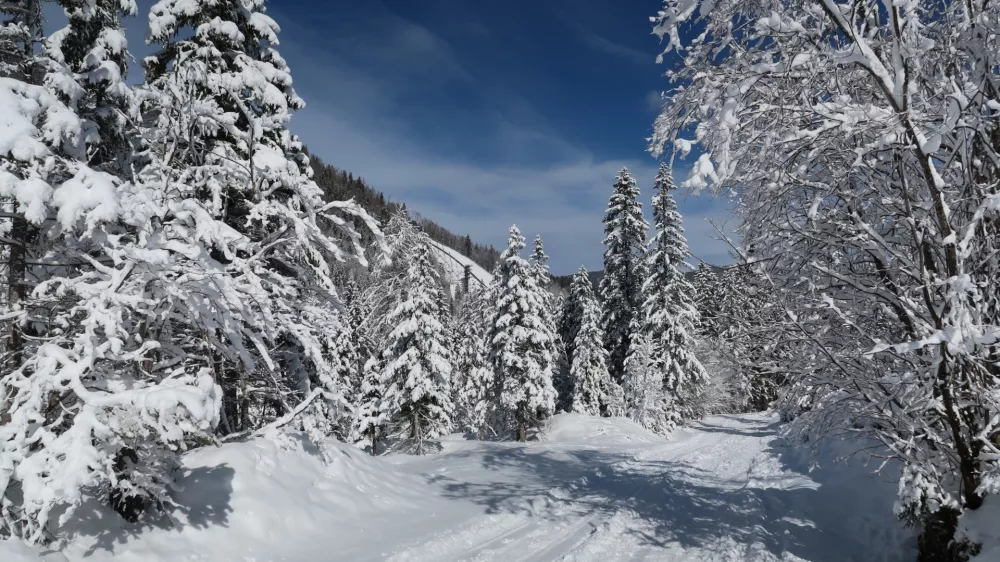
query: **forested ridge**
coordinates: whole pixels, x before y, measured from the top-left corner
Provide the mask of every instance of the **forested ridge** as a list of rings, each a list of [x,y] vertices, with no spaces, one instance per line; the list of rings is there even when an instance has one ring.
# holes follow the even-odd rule
[[[384,193],[371,186],[360,176],[325,163],[318,156],[310,155],[310,162],[313,172],[313,179],[322,190],[326,199],[332,201],[353,199],[375,217],[384,223],[397,211],[406,208],[405,202],[387,199]],[[459,252],[488,271],[492,270],[496,264],[500,254],[492,245],[486,245],[473,241],[470,235],[459,235],[409,209],[408,214],[431,239]]]

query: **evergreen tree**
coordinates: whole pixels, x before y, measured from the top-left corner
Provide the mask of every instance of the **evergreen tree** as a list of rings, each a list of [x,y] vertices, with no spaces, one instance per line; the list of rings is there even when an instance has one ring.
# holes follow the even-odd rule
[[[583,315],[583,295],[586,290],[585,286],[592,288],[586,268],[581,266],[580,270],[572,276],[569,293],[561,308],[559,318],[558,331],[563,347],[566,369],[555,381],[558,394],[558,407],[565,411],[572,410],[574,391],[574,379],[570,372],[575,355],[576,341]]]
[[[659,435],[666,435],[683,422],[670,396],[664,388],[662,374],[653,366],[653,347],[648,338],[640,330],[637,334],[626,362],[626,381],[624,387],[624,401],[627,406],[627,415],[645,428]]]
[[[524,239],[515,225],[510,228],[509,243],[498,264],[498,290],[492,319],[487,337],[489,353],[488,357],[495,379],[491,398],[504,418],[509,419],[519,441],[526,441],[529,428],[538,426],[542,420],[552,415],[555,408],[555,391],[552,384],[551,334],[543,319],[545,303],[543,290],[539,288],[531,266],[519,255],[524,247]]]
[[[438,438],[450,431],[452,410],[450,380],[451,368],[447,334],[440,320],[441,297],[438,278],[432,264],[429,246],[425,243],[417,247],[408,267],[405,298],[390,315],[389,323],[395,327],[388,336],[388,345],[382,356],[385,365],[381,377],[383,392],[381,409],[389,416],[391,435],[399,439],[404,449],[422,455],[427,449],[426,441]]]
[[[107,90],[130,97],[115,60],[125,59],[124,45],[110,45],[121,33],[105,15],[115,7],[90,5],[37,54],[32,46],[40,37],[37,2],[22,2],[11,9],[22,12],[3,24],[0,43],[23,50],[2,53],[5,77],[0,78],[0,108],[7,125],[0,133],[0,198],[12,221],[0,225],[0,236],[15,241],[8,253],[8,290],[1,316],[11,319],[0,383],[0,458],[9,477],[0,480],[0,533],[18,534],[32,542],[43,539],[52,510],[63,509],[64,519],[90,494],[106,498],[123,517],[135,521],[143,509],[169,502],[168,491],[179,453],[195,439],[207,439],[219,421],[219,392],[207,364],[177,354],[175,347],[150,337],[150,324],[168,309],[185,318],[231,319],[227,313],[217,314],[217,285],[204,291],[179,264],[192,245],[191,236],[167,245],[156,217],[157,198],[146,197],[144,186],[128,183],[100,168],[108,159],[101,156],[119,130],[99,119],[121,110]],[[35,240],[46,244],[31,265],[30,274],[38,281],[30,295],[26,290],[27,257]],[[166,299],[152,299],[146,290],[157,280],[170,287]],[[92,50],[79,61],[57,49],[61,36],[65,48]],[[71,27],[86,18],[95,41],[89,42]],[[177,302],[176,296],[187,291],[198,294],[197,306]],[[158,353],[166,360],[153,370],[153,355]],[[28,328],[36,338],[22,338]]]
[[[366,361],[363,371],[363,379],[358,403],[356,404],[351,435],[351,440],[363,448],[367,446],[372,457],[378,454],[378,443],[384,439],[388,418],[387,412],[382,408],[383,389],[381,375],[383,369],[381,361],[375,357],[371,357]]]
[[[621,385],[624,375],[624,365],[632,339],[633,319],[640,314],[642,284],[645,277],[643,261],[648,225],[642,213],[642,205],[638,200],[639,192],[636,183],[624,167],[617,177],[604,219],[605,232],[604,275],[600,285],[603,302],[602,325],[604,329],[604,344],[609,353],[609,369],[614,380]]]
[[[212,279],[226,278],[226,296],[238,298],[237,317],[230,316],[226,325],[193,326],[180,317],[170,320],[179,345],[192,354],[219,356],[215,362],[226,366],[218,375],[224,386],[223,420],[226,431],[245,431],[270,418],[286,414],[313,389],[321,389],[330,397],[338,395],[335,368],[323,350],[327,334],[315,320],[336,315],[340,307],[328,262],[355,258],[365,265],[360,235],[353,228],[356,221],[369,227],[379,245],[382,239],[372,218],[351,202],[323,202],[301,146],[286,128],[292,112],[304,105],[293,89],[289,68],[276,49],[278,25],[266,15],[263,0],[232,2],[197,2],[162,0],[151,8],[149,42],[161,45],[159,51],[145,60],[147,84],[141,96],[148,152],[139,178],[167,208],[161,220],[168,237],[177,236],[196,241],[204,255],[196,260]],[[281,364],[285,358],[306,357],[302,366]],[[344,251],[336,241],[349,240],[353,251]]]
[[[709,265],[702,261],[695,273],[693,285],[695,297],[695,303],[698,314],[698,333],[711,339],[717,337],[724,323],[720,316],[721,292],[721,277],[715,273]]]
[[[684,391],[689,387],[703,383],[707,377],[703,367],[694,354],[691,333],[697,320],[697,310],[694,303],[693,289],[680,270],[689,254],[686,240],[683,235],[682,217],[670,192],[675,189],[669,167],[662,164],[655,179],[656,192],[652,201],[656,233],[648,247],[646,261],[647,276],[643,284],[642,328],[652,347],[652,367],[662,375],[665,389],[671,394],[673,404],[681,408]]]
[[[132,143],[136,132],[133,91],[124,83],[128,65],[127,42],[122,24],[123,17],[135,15],[137,10],[134,0],[58,0],[68,18],[67,26],[51,35],[46,43],[46,51],[49,57],[61,71],[61,76],[69,77],[72,81],[60,81],[56,87],[67,104],[76,108],[78,115],[90,124],[98,139],[88,157],[92,167],[126,178],[131,177]]]
[[[585,270],[574,276],[573,288],[577,295],[582,311],[574,347],[574,357],[571,369],[572,379],[574,383],[573,406],[574,411],[591,415],[616,415],[621,408],[621,400],[616,391],[620,387],[611,380],[607,365],[608,352],[603,348],[602,333],[599,325],[600,319],[600,308]]]
[[[458,320],[457,328],[454,332],[454,363],[452,374],[453,403],[455,408],[455,422],[457,427],[464,431],[477,432],[484,428],[486,390],[491,387],[492,375],[487,366],[485,336],[486,328],[488,299],[484,298],[487,291],[479,291],[466,299]]]

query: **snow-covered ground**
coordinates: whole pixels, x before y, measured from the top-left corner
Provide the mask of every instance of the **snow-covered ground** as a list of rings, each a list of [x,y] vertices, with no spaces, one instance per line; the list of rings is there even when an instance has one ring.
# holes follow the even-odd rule
[[[676,433],[669,441],[648,433],[630,421],[565,414],[553,419],[541,441],[526,444],[467,441],[455,435],[439,454],[423,457],[391,456],[374,459],[349,446],[338,446],[325,454],[299,437],[275,437],[199,450],[188,456],[181,509],[174,516],[183,524],[130,527],[97,507],[85,505],[64,549],[40,554],[44,560],[329,561],[609,561],[628,560],[677,561],[907,561],[915,559],[913,534],[896,522],[890,510],[896,487],[858,462],[833,464],[834,450],[821,451],[821,466],[809,472],[810,458],[802,450],[783,446],[775,436],[776,420],[762,415],[712,417]],[[36,560],[39,554],[22,546],[0,542],[0,561]]]

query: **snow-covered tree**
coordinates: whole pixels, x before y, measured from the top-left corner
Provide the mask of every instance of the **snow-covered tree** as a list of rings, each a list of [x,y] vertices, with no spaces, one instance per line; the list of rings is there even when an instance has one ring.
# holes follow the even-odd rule
[[[702,261],[695,272],[693,283],[695,302],[698,314],[698,333],[703,337],[716,338],[725,323],[720,317],[719,309],[722,299],[720,276],[713,271],[712,267]]]
[[[752,266],[741,264],[727,269],[719,280],[717,292],[719,298],[717,310],[719,317],[717,337],[722,344],[719,348],[724,362],[733,376],[733,389],[740,402],[740,409],[747,411],[764,411],[779,397],[779,390],[784,378],[779,363],[786,346],[781,339],[775,337],[773,326],[781,322],[781,311],[777,309],[765,279],[754,273]]]
[[[685,278],[681,268],[685,266],[684,260],[689,256],[687,242],[683,235],[682,218],[671,193],[675,188],[669,166],[662,164],[655,179],[655,191],[652,202],[655,233],[646,250],[645,269],[646,277],[642,285],[641,329],[652,347],[652,369],[662,374],[664,387],[670,393],[674,407],[682,407],[684,394],[705,381],[706,373],[694,353],[692,333],[698,317],[694,299],[694,290]]]
[[[574,378],[570,372],[575,355],[576,341],[584,314],[584,297],[587,291],[593,293],[593,287],[586,268],[582,266],[574,276],[571,281],[569,293],[561,309],[558,327],[560,338],[563,344],[566,363],[570,368],[555,380],[558,397],[558,405],[566,411],[570,411],[573,405],[574,387]]]
[[[122,23],[124,17],[136,15],[137,8],[134,0],[58,0],[68,19],[67,26],[50,35],[45,46],[49,58],[63,70],[59,83],[52,82],[67,104],[75,108],[78,115],[92,126],[98,138],[88,156],[91,167],[109,172],[123,178],[130,178],[133,155],[133,141],[137,127],[133,93],[124,81],[128,67],[128,47]]]
[[[667,435],[683,422],[670,394],[664,388],[662,375],[653,365],[653,347],[648,338],[640,331],[633,342],[632,348],[626,362],[626,377],[623,389],[626,415],[647,429],[660,435]]]
[[[156,306],[172,304],[151,299],[145,289],[161,275],[179,275],[169,251],[152,241],[160,234],[150,218],[151,201],[134,197],[142,188],[90,166],[91,157],[102,152],[101,123],[91,120],[116,109],[103,97],[88,98],[81,83],[117,84],[118,91],[126,88],[109,60],[99,64],[111,74],[91,83],[61,59],[50,43],[39,55],[28,55],[30,71],[0,78],[0,111],[7,123],[0,146],[0,196],[4,201],[6,220],[0,234],[19,241],[8,255],[10,292],[2,316],[12,322],[0,382],[0,503],[0,529],[35,542],[44,538],[51,512],[61,508],[63,521],[88,497],[103,496],[124,516],[133,520],[142,508],[169,502],[169,483],[178,453],[193,439],[207,439],[219,420],[219,391],[207,366],[184,360],[152,364],[148,357],[163,346],[143,329]],[[32,276],[40,281],[29,293],[25,281],[27,228],[46,244],[32,264]],[[196,307],[177,306],[176,314],[195,317],[212,309],[207,301]],[[114,29],[103,35],[104,19],[92,20],[97,36],[114,37]],[[22,21],[16,25],[34,40],[38,32]],[[30,343],[19,337],[26,327],[33,333]],[[38,4],[29,1],[16,8],[33,10]],[[108,53],[97,45],[94,60]]]
[[[519,441],[526,441],[529,430],[554,413],[556,396],[552,381],[553,366],[551,333],[543,318],[545,303],[544,290],[538,287],[532,266],[519,255],[525,245],[524,240],[516,226],[511,226],[508,246],[501,256],[498,266],[498,287],[493,316],[487,334],[488,358],[494,378],[494,386],[490,398],[502,423],[509,423]]]
[[[181,239],[190,248],[185,255],[208,281],[224,280],[224,286],[206,289],[224,296],[237,314],[217,315],[205,322],[171,317],[172,344],[191,354],[215,356],[224,390],[223,431],[244,431],[288,412],[314,389],[322,389],[326,400],[339,400],[335,369],[323,348],[327,335],[314,319],[338,314],[341,307],[330,273],[329,261],[353,259],[365,264],[360,236],[353,226],[355,220],[367,226],[381,241],[375,222],[354,202],[323,202],[300,144],[286,129],[292,112],[304,105],[293,89],[288,66],[276,50],[278,26],[265,12],[263,0],[232,2],[197,2],[162,0],[151,8],[148,40],[161,48],[145,61],[147,83],[141,94],[147,149],[139,177],[159,227],[153,230],[170,245]],[[201,299],[200,291],[189,291],[179,298]],[[303,359],[300,365],[282,365],[284,358]],[[158,287],[151,287],[152,296],[162,298]],[[351,250],[344,250],[337,240],[349,242]]]
[[[363,448],[368,447],[371,455],[375,456],[378,452],[378,444],[384,439],[388,422],[388,414],[382,407],[383,388],[381,375],[383,370],[381,360],[376,357],[370,357],[363,368],[363,376],[361,390],[357,402],[354,406],[353,424],[351,434],[351,440]]]
[[[846,428],[861,428],[903,464],[897,513],[925,521],[930,532],[922,546],[926,560],[957,559],[950,538],[959,512],[977,509],[1000,488],[997,364],[998,314],[996,283],[1000,269],[996,184],[1000,174],[995,72],[1000,54],[994,29],[1000,19],[1000,5],[978,2],[785,1],[778,3],[751,1],[668,0],[656,20],[656,33],[667,39],[666,56],[684,58],[667,73],[673,85],[654,130],[653,147],[686,153],[696,146],[698,157],[684,186],[738,194],[739,233],[766,283],[773,284],[778,313],[768,327],[771,337],[789,347],[779,367],[792,380],[783,400],[797,409],[795,427],[816,436]]]
[[[387,346],[382,355],[384,366],[381,376],[382,398],[380,410],[386,413],[390,426],[390,436],[398,439],[403,449],[419,454],[426,452],[430,441],[447,434],[451,427],[452,408],[450,379],[451,368],[447,334],[440,320],[440,284],[433,266],[428,245],[423,244],[416,247],[408,267],[406,279],[405,298],[389,316],[388,323],[395,326],[388,336]]]
[[[619,415],[623,408],[620,386],[611,379],[607,364],[608,352],[604,349],[600,324],[600,306],[594,294],[593,287],[585,270],[580,270],[573,278],[573,290],[577,292],[582,311],[577,334],[575,339],[573,360],[570,371],[573,382],[573,411],[593,415]]]
[[[624,167],[616,178],[609,204],[604,216],[605,238],[603,242],[606,247],[604,254],[604,274],[600,287],[603,303],[602,325],[604,330],[604,344],[609,353],[609,369],[614,380],[621,385],[624,375],[624,365],[632,339],[633,320],[639,316],[642,302],[641,289],[645,276],[643,260],[648,226],[642,212],[642,204],[638,201],[639,191],[636,182]]]
[[[492,304],[486,296],[488,291],[483,290],[468,295],[460,312],[456,328],[453,332],[453,354],[452,385],[455,424],[460,430],[474,432],[484,429],[485,421],[487,391],[492,387],[492,374],[487,366],[485,337],[488,312],[487,307]]]

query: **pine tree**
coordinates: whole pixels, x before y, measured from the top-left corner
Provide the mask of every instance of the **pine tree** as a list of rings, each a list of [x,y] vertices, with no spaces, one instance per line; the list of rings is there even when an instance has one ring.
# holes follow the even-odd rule
[[[122,21],[125,16],[135,16],[137,10],[134,0],[58,0],[68,18],[67,26],[51,35],[46,43],[46,53],[71,81],[60,81],[57,88],[68,105],[75,107],[81,118],[91,124],[99,139],[89,157],[90,166],[126,179],[131,177],[132,143],[136,127],[134,94],[125,82],[129,59]]]
[[[643,261],[648,225],[642,213],[642,205],[638,200],[639,192],[636,183],[624,167],[617,177],[604,219],[605,232],[604,275],[600,285],[603,303],[602,325],[604,329],[604,344],[609,353],[609,369],[614,380],[621,385],[624,375],[624,364],[631,344],[633,321],[640,313],[642,284],[645,277]]]
[[[529,261],[536,277],[536,282],[544,304],[541,314],[542,320],[549,335],[550,346],[549,351],[551,356],[553,373],[553,385],[558,378],[560,365],[564,365],[568,370],[569,364],[564,357],[565,347],[560,337],[558,327],[559,313],[561,308],[559,297],[551,291],[552,279],[548,265],[549,258],[544,249],[543,242],[540,235],[536,235],[531,256]]]
[[[592,288],[586,268],[581,266],[580,270],[572,276],[569,293],[560,310],[558,326],[558,331],[563,347],[563,352],[565,359],[565,372],[560,373],[555,382],[558,395],[558,407],[565,411],[570,411],[573,405],[574,387],[574,379],[570,372],[575,355],[576,341],[583,315],[583,295],[585,290],[584,283]]]
[[[538,286],[530,264],[519,256],[524,247],[524,240],[516,226],[511,226],[508,247],[501,256],[498,266],[498,292],[493,316],[487,336],[489,353],[488,357],[495,379],[491,398],[498,409],[511,422],[519,441],[526,441],[529,428],[538,426],[541,421],[553,414],[555,407],[555,391],[552,384],[551,336],[543,318],[545,304],[543,292]]]
[[[383,389],[381,375],[383,368],[380,359],[375,357],[371,357],[366,361],[363,371],[363,377],[359,400],[355,408],[351,436],[351,440],[363,448],[367,446],[372,457],[377,455],[379,442],[384,439],[388,420],[387,412],[382,408]]]
[[[392,436],[399,439],[404,449],[422,455],[427,449],[427,442],[446,434],[450,430],[452,410],[450,380],[451,368],[447,334],[440,320],[441,299],[439,281],[433,268],[429,248],[426,243],[418,246],[411,260],[407,271],[405,300],[390,314],[389,323],[395,327],[388,336],[388,346],[381,356],[385,364],[381,377],[383,391],[381,408],[389,417]]]
[[[52,511],[63,507],[65,518],[89,495],[104,497],[123,517],[134,521],[144,508],[164,505],[178,456],[193,440],[209,438],[219,420],[219,391],[206,364],[176,355],[174,347],[149,337],[148,326],[167,309],[184,318],[231,318],[212,309],[215,286],[204,293],[181,272],[174,252],[184,253],[189,236],[176,245],[164,244],[154,198],[136,196],[145,190],[100,168],[111,159],[103,156],[121,130],[101,119],[122,110],[108,90],[130,97],[114,59],[125,59],[124,45],[102,45],[120,35],[102,4],[76,18],[37,54],[30,48],[39,33],[29,22],[37,13],[37,1],[17,5],[25,19],[14,24],[5,23],[0,43],[10,47],[13,29],[22,33],[25,58],[17,63],[4,52],[4,70],[13,73],[0,79],[0,110],[7,121],[0,156],[0,196],[14,217],[0,232],[16,242],[9,256],[7,312],[14,318],[0,380],[0,454],[11,478],[3,478],[0,494],[4,499],[0,528],[35,542],[42,539]],[[26,258],[32,238],[46,243],[30,272],[39,281],[30,295],[25,290]],[[93,50],[77,62],[56,48],[61,37],[66,47]],[[157,280],[169,286],[165,300],[151,298],[146,289]],[[197,307],[178,303],[176,296],[188,290],[199,295]],[[86,17],[93,43],[71,27]],[[19,336],[26,325],[37,335],[28,344]],[[169,359],[153,370],[154,352]]]
[[[681,408],[686,388],[705,382],[707,375],[694,353],[691,333],[698,318],[693,296],[694,291],[680,270],[689,254],[686,240],[683,235],[682,217],[670,192],[675,189],[669,167],[662,164],[655,179],[656,192],[652,202],[656,232],[647,249],[646,268],[647,276],[643,284],[642,327],[652,346],[652,364],[654,369],[662,374],[665,389],[670,393],[674,405]]]
[[[637,334],[626,362],[626,382],[624,388],[624,401],[627,406],[626,415],[647,429],[659,435],[666,435],[683,422],[670,396],[664,388],[662,374],[653,366],[653,347],[647,337],[640,330]]]
[[[579,323],[579,328],[574,344],[574,356],[571,368],[572,379],[574,383],[573,406],[574,411],[591,415],[615,415],[619,413],[621,400],[616,391],[620,387],[611,380],[607,365],[608,354],[603,345],[600,325],[600,308],[585,270],[581,270],[574,278],[572,287],[580,303],[582,311]]]
[[[715,273],[709,265],[702,261],[695,273],[693,285],[695,297],[695,303],[698,314],[698,331],[700,335],[710,338],[716,338],[725,321],[720,317],[721,289],[721,277]]]
[[[340,307],[328,263],[350,259],[366,264],[355,222],[367,226],[380,246],[381,236],[372,218],[352,202],[323,202],[300,143],[287,131],[291,112],[305,105],[294,91],[288,66],[276,50],[278,25],[266,15],[263,0],[232,2],[186,2],[163,0],[151,7],[149,41],[162,47],[144,62],[148,82],[141,95],[148,147],[139,179],[166,208],[163,229],[169,235],[192,239],[205,255],[189,254],[213,278],[227,278],[227,296],[239,295],[238,315],[225,326],[192,326],[178,317],[171,327],[185,351],[219,357],[226,367],[218,373],[224,387],[224,424],[228,431],[243,431],[292,410],[295,403],[315,389],[337,396],[335,367],[322,351],[327,334],[312,320],[337,314]],[[308,361],[298,369],[280,362],[303,355]],[[343,250],[336,241],[348,240],[352,250]],[[249,391],[263,386],[271,392]]]
[[[454,332],[454,363],[452,374],[453,403],[455,408],[455,422],[457,427],[465,431],[478,432],[484,429],[486,411],[485,407],[486,392],[492,385],[492,374],[487,366],[485,337],[488,300],[485,296],[486,291],[480,291],[469,296],[465,301],[458,320],[457,328]]]

